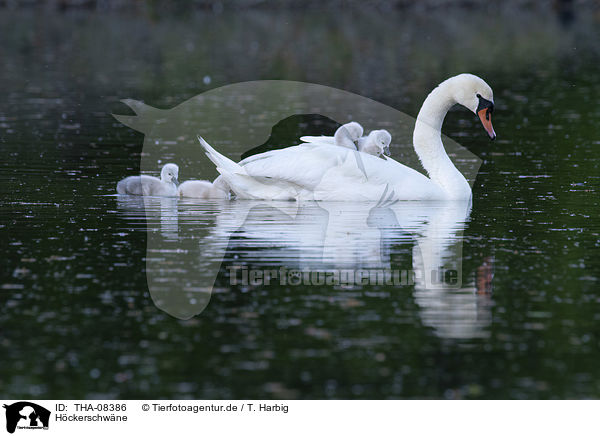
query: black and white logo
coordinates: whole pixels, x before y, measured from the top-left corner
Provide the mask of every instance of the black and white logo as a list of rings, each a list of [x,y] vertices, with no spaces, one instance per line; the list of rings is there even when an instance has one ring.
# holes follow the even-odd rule
[[[10,405],[2,405],[6,410],[6,428],[9,433],[14,433],[16,429],[48,429],[50,416],[50,411],[43,407],[31,402],[21,401],[23,402],[17,402]]]

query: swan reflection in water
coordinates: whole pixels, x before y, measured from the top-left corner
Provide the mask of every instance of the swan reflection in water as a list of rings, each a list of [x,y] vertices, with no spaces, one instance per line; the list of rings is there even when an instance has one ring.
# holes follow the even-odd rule
[[[486,337],[491,319],[491,294],[492,262],[488,257],[477,271],[477,279],[467,284],[462,284],[462,234],[471,209],[470,202],[386,202],[372,203],[318,202],[234,201],[222,200],[195,202],[162,197],[119,198],[118,205],[124,217],[132,219],[146,218],[148,230],[146,272],[150,293],[156,306],[179,319],[188,319],[202,312],[209,303],[211,293],[238,284],[249,287],[266,288],[270,286],[331,286],[344,287],[379,286],[412,292],[423,324],[431,328],[436,335],[446,338],[463,338]],[[228,275],[228,281],[216,280]]]

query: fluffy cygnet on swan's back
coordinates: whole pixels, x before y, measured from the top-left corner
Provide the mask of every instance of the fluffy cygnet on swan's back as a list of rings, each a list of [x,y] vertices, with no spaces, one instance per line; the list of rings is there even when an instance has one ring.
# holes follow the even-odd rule
[[[374,130],[370,132],[368,136],[359,138],[357,144],[358,150],[372,155],[379,156],[385,155],[390,156],[390,152],[389,148],[392,138],[390,133],[386,130],[382,129],[383,130]]]
[[[367,153],[375,156],[390,155],[389,148],[391,141],[391,134],[386,130],[375,130],[370,132],[368,136],[363,136],[363,128],[358,122],[350,122],[339,127],[336,131],[333,137],[329,136],[304,136],[300,138],[304,142],[312,144],[335,145]]]
[[[300,138],[301,141],[312,144],[335,145],[352,149],[356,149],[356,141],[363,135],[363,128],[358,122],[351,122],[343,125],[338,128],[333,136],[304,136]]]

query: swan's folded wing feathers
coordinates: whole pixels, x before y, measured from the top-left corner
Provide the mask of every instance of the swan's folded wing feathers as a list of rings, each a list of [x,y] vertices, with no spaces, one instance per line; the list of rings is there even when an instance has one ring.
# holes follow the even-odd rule
[[[326,145],[335,145],[335,141],[334,137],[328,136],[303,136],[299,139],[305,143],[315,144]]]
[[[303,189],[311,189],[319,183],[325,171],[329,168],[336,165],[340,152],[345,150],[339,147],[312,147],[309,152],[302,146],[294,146],[275,152],[277,153],[268,152],[254,159],[248,158],[240,163],[249,175],[256,177],[269,177],[276,180],[292,183]]]
[[[393,186],[395,191],[394,197],[398,199],[431,198],[439,198],[443,194],[437,186],[424,175],[399,163],[393,159],[384,160],[372,155],[349,150],[343,147],[306,144],[267,152],[249,157],[239,163],[241,172],[255,178],[254,183],[245,198],[253,198],[274,199],[274,193],[266,186],[275,185],[278,199],[297,190],[302,198],[308,194],[315,199],[330,200],[378,200],[387,185]],[[241,184],[236,188],[245,190],[250,187],[250,180],[234,177],[236,180],[232,182]],[[403,190],[399,195],[398,189]]]
[[[284,200],[295,200],[298,196],[299,189],[294,184],[279,180],[266,180],[266,178],[260,178],[238,173],[230,173],[224,172],[223,176],[230,185],[232,190],[238,197],[248,199]]]

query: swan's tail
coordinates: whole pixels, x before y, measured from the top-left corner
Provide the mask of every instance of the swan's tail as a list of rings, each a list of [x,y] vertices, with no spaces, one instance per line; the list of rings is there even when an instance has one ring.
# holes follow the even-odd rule
[[[234,173],[240,173],[245,174],[243,167],[218,152],[203,139],[202,137],[198,136],[198,139],[201,145],[204,149],[207,156],[215,165],[220,173],[223,174],[223,171]]]
[[[247,174],[246,170],[240,165],[219,153],[205,141],[202,137],[197,136],[208,157],[215,164],[217,171],[222,175],[215,180],[214,185],[220,189],[226,187],[232,191],[238,198],[247,199],[288,200],[293,200],[298,196],[296,187],[288,182],[276,181],[269,178],[257,177],[253,177]]]

